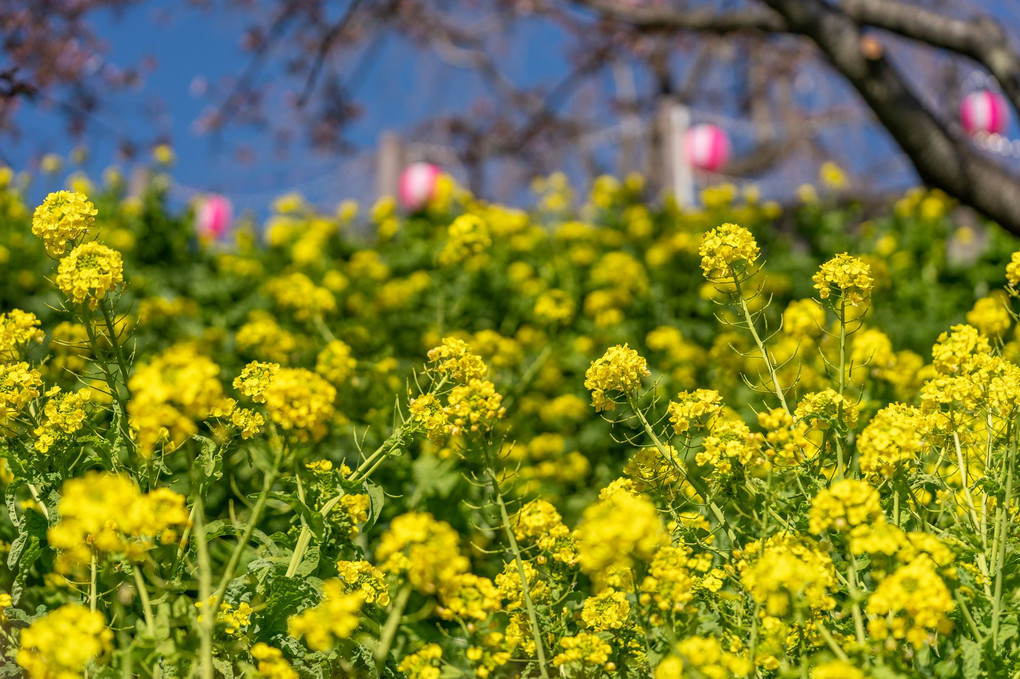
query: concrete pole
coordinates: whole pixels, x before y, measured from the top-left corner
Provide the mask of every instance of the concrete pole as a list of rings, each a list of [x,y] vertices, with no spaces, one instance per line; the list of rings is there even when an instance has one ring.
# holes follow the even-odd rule
[[[386,131],[380,136],[376,174],[376,187],[377,197],[391,196],[395,197],[398,192],[399,178],[404,166],[404,149],[402,140],[396,132]]]

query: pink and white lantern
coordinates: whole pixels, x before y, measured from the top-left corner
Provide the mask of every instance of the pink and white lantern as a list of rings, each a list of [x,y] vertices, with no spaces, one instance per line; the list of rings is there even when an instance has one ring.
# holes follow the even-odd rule
[[[961,122],[964,129],[970,136],[980,133],[1000,134],[1005,130],[1008,123],[1008,106],[1004,97],[996,92],[985,90],[972,92],[965,97],[961,103],[960,110]]]
[[[400,175],[398,189],[398,197],[403,208],[409,212],[417,212],[423,209],[435,195],[437,182],[441,174],[441,169],[435,164],[424,162],[416,162],[406,167]]]
[[[204,239],[219,240],[229,231],[233,220],[233,210],[231,202],[225,197],[214,193],[205,197],[200,203],[196,212],[196,225],[199,236]]]
[[[684,136],[684,148],[688,163],[695,169],[710,172],[715,172],[725,165],[729,158],[731,148],[728,136],[720,127],[710,124],[699,124],[688,129]]]

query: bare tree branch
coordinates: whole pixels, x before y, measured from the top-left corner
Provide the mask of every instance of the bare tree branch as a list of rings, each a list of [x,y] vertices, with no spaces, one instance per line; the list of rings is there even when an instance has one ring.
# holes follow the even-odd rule
[[[946,16],[915,6],[892,0],[844,0],[842,10],[857,22],[892,32],[904,37],[965,56],[984,66],[998,81],[1015,109],[1020,113],[1020,58],[1002,27],[989,16],[980,16],[965,20]]]
[[[974,207],[1013,233],[1020,233],[1020,193],[1017,180],[1003,168],[980,154],[961,138],[950,133],[947,129],[910,89],[882,52],[867,43],[859,25],[849,16],[819,0],[763,0],[785,18],[789,30],[808,37],[819,47],[833,65],[859,93],[880,121],[904,151],[923,180]]]
[[[682,11],[675,8],[655,6],[631,6],[609,0],[573,0],[577,4],[592,9],[604,17],[624,22],[634,27],[649,30],[675,31],[680,30],[723,34],[741,31],[756,31],[770,33],[785,31],[784,22],[780,16],[772,12],[761,10],[735,10],[723,13],[712,11]]]

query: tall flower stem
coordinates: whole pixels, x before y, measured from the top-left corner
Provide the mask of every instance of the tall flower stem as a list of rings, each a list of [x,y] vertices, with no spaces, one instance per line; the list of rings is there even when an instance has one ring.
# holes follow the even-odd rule
[[[791,414],[775,368],[764,342],[759,334],[743,293],[741,283],[736,275],[732,278],[736,291],[736,295],[746,323],[749,330],[762,358],[766,365],[776,394],[785,412]]]
[[[215,593],[216,606],[220,603],[243,553],[260,518],[269,494],[278,474],[283,454],[284,447],[277,444],[272,467],[266,474],[262,489],[251,512],[242,534],[226,565]]]
[[[391,605],[387,619],[381,633],[379,643],[374,653],[377,675],[381,677],[388,656],[412,590],[411,584],[407,581],[401,588]]]
[[[517,567],[521,585],[521,591],[527,612],[531,629],[531,633],[535,646],[536,657],[542,679],[549,679],[544,646],[536,612],[531,597],[527,575],[520,549],[513,531],[506,505],[499,487],[499,483],[494,471],[491,455],[486,447],[484,459],[485,470],[490,482],[493,494],[500,511],[500,516],[507,539]]]

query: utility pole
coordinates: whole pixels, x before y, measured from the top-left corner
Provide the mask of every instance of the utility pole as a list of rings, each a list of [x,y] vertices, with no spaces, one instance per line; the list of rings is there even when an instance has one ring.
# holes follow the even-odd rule
[[[405,163],[403,142],[398,134],[392,131],[385,131],[380,135],[376,172],[376,190],[378,198],[389,196],[397,196],[398,192],[400,175]]]
[[[694,180],[693,171],[689,163],[685,146],[685,136],[690,124],[690,113],[688,108],[669,95],[662,96],[657,106],[655,123],[658,148],[654,154],[655,162],[652,169],[659,179],[658,183],[661,188],[670,190],[679,204],[683,206],[691,206],[694,202]]]

